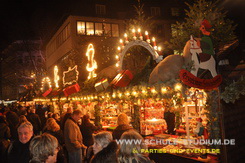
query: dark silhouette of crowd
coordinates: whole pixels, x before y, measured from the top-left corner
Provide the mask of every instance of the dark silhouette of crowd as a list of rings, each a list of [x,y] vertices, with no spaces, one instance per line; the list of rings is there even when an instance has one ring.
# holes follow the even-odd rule
[[[138,139],[143,140],[139,133],[131,127],[126,114],[119,115],[118,120],[118,125],[114,132],[105,131],[101,128],[93,124],[90,120],[90,113],[83,115],[82,111],[78,109],[68,108],[64,113],[51,113],[48,106],[36,105],[38,106],[29,106],[25,107],[21,106],[13,107],[2,106],[0,112],[0,146],[1,162],[6,163],[27,163],[31,162],[40,163],[42,162],[49,163],[55,162],[60,163],[101,163],[99,162],[116,163],[118,162],[127,163],[153,162],[147,157],[149,156],[139,153],[133,153],[132,151],[136,149],[139,150],[146,147],[142,145],[131,145],[119,144],[115,141],[120,138],[127,139]]]

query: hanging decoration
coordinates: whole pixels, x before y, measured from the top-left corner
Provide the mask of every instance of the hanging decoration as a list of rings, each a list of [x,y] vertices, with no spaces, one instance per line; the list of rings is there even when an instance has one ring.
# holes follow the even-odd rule
[[[49,77],[44,77],[42,80],[42,85],[41,90],[44,91],[44,85],[47,84],[48,84],[48,87],[51,88],[52,88],[51,81]]]
[[[126,87],[130,82],[133,78],[133,74],[128,70],[122,70],[112,81],[111,83],[112,87],[116,88],[119,87]]]
[[[143,38],[142,32],[140,28],[138,28],[137,33],[135,29],[132,29],[133,38],[130,42],[128,36],[125,32],[124,37],[124,39],[120,39],[119,41],[120,45],[117,49],[119,54],[117,55],[116,56],[117,61],[116,66],[119,67],[119,71],[121,71],[122,70],[123,60],[126,53],[131,47],[136,46],[141,46],[145,48],[150,52],[153,57],[153,58],[157,63],[161,61],[163,57],[158,54],[161,50],[161,47],[158,47],[156,43],[156,40],[153,36],[152,40],[153,38],[152,45],[151,43],[149,35],[147,31],[145,31],[145,35]]]
[[[64,91],[63,91],[65,96],[68,96],[74,93],[76,93],[80,91],[80,87],[77,83],[75,84],[70,86],[64,89]]]
[[[57,82],[61,79],[60,78],[58,74],[58,68],[57,64],[54,68],[54,79],[55,87],[58,88],[59,88],[59,83]]]
[[[97,68],[97,63],[94,59],[94,55],[95,51],[93,45],[94,44],[89,44],[87,50],[86,55],[88,58],[88,63],[86,67],[87,71],[89,72],[88,79],[89,79],[93,78],[97,76],[95,72],[95,71]]]
[[[217,87],[221,84],[222,80],[222,79],[221,75],[217,75],[216,66],[216,62],[214,58],[214,50],[212,41],[210,35],[211,34],[210,30],[212,26],[209,22],[209,21],[205,19],[201,22],[200,27],[200,31],[202,32],[203,36],[198,40],[194,39],[192,35],[190,36],[189,45],[190,43],[190,48],[189,50],[191,55],[191,59],[193,62],[193,67],[190,73],[189,72],[185,70],[181,70],[180,73],[180,77],[183,82],[184,83],[189,86],[204,89],[212,89]],[[199,68],[206,70],[207,70],[211,73],[212,77],[212,79],[202,79],[197,76]]]
[[[74,83],[78,81],[78,77],[79,73],[77,69],[77,65],[76,64],[73,68],[69,67],[68,70],[63,72],[63,84],[64,86],[73,84]]]

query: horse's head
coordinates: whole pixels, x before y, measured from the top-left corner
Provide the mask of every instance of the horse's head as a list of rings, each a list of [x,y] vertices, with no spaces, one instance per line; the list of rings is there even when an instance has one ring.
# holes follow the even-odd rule
[[[191,35],[190,38],[190,53],[193,53],[191,54],[196,53],[201,53],[202,51],[199,45],[198,44],[196,39],[192,37],[194,36]]]

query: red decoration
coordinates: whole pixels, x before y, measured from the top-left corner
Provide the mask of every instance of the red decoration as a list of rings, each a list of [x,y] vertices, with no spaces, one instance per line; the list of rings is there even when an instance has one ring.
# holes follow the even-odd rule
[[[49,89],[41,95],[43,96],[44,97],[45,97],[49,95],[51,93],[52,89],[51,87],[50,89]]]
[[[130,82],[133,78],[133,74],[128,70],[122,70],[112,81],[111,83],[114,88],[121,87],[126,87]]]
[[[203,89],[212,89],[216,88],[221,84],[222,80],[222,76],[220,75],[218,75],[211,79],[201,79],[195,76],[191,73],[188,71],[184,69],[180,70],[180,78],[183,83],[191,87],[193,87]]]
[[[63,90],[65,96],[68,96],[72,94],[80,91],[80,87],[79,84],[76,84],[72,85],[68,87]]]

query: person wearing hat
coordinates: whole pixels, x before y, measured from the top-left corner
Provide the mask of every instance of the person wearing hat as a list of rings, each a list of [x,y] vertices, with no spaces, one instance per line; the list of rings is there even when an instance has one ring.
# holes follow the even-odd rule
[[[211,55],[214,56],[215,53],[214,52],[213,44],[212,40],[210,36],[211,32],[210,33],[212,26],[208,20],[204,19],[201,23],[200,28],[199,28],[203,35],[204,36],[202,36],[200,41],[198,41],[198,46],[202,49],[202,53],[199,54],[199,56],[200,62],[204,62],[210,59]]]

